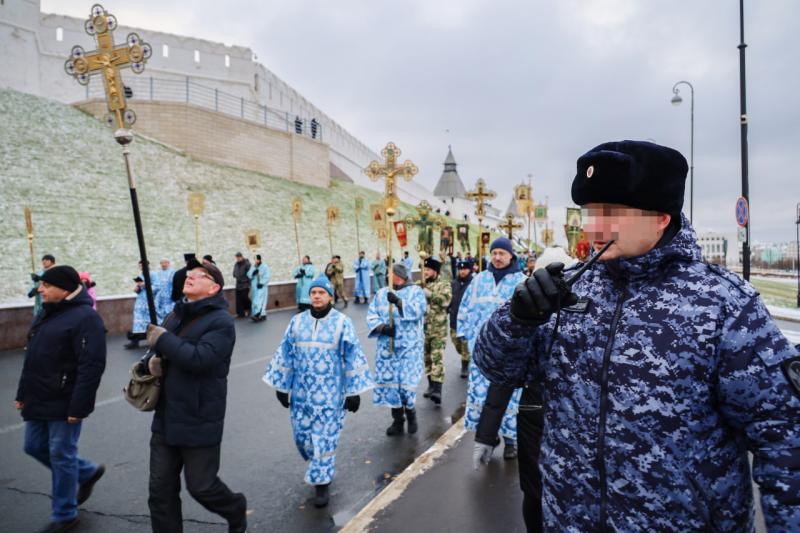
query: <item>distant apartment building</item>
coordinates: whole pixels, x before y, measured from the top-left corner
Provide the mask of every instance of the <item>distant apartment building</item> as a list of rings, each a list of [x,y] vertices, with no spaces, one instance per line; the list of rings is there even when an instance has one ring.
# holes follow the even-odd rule
[[[716,264],[725,265],[726,261],[728,242],[726,237],[719,233],[713,232],[705,232],[698,235],[697,242],[701,249],[703,258],[707,262]]]

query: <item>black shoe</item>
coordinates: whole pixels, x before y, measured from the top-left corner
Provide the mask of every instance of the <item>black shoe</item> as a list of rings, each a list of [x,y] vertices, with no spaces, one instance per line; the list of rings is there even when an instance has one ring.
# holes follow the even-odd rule
[[[432,391],[430,395],[430,398],[433,403],[438,406],[441,405],[442,397],[442,383],[438,382],[432,382]]]
[[[418,428],[415,409],[407,409],[406,407],[405,412],[408,422],[408,434],[414,434],[417,432]]]
[[[403,408],[391,408],[393,422],[386,431],[386,436],[394,436],[402,434],[404,431],[404,423],[405,419],[403,413]]]
[[[327,506],[329,501],[329,484],[324,484],[322,485],[315,485],[315,496],[313,501],[315,508],[321,508]]]
[[[60,533],[65,532],[70,530],[78,524],[80,518],[76,517],[70,520],[52,522],[38,531],[38,533]]]
[[[506,442],[504,447],[503,456],[504,460],[512,460],[517,459],[518,454],[516,444],[512,443]]]
[[[126,349],[138,349],[139,347],[139,340],[135,339],[124,345],[125,350]]]
[[[246,533],[247,529],[247,500],[244,494],[240,493],[237,493],[236,496],[240,497],[242,512],[240,520],[234,525],[234,524],[229,523],[229,533]]]
[[[80,484],[77,495],[77,504],[80,505],[84,503],[91,496],[94,485],[103,475],[105,471],[105,465],[100,464],[93,475],[88,480],[82,484]]]
[[[464,379],[468,377],[469,367],[469,362],[467,361],[462,361],[461,364],[461,371],[460,376],[463,380]]]
[[[433,384],[432,380],[430,376],[427,377],[428,381],[428,387],[424,393],[423,392],[423,397],[426,398],[430,398],[433,388]]]
[[[348,306],[348,300],[345,299],[344,302],[344,307],[347,308]]]

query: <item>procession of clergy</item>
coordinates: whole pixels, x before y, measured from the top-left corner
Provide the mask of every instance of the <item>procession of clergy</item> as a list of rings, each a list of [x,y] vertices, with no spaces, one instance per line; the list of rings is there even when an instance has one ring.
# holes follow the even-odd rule
[[[502,236],[491,243],[488,268],[476,274],[474,259],[441,258],[453,262],[449,266],[432,257],[425,260],[422,274],[425,282],[412,283],[413,261],[407,253],[390,268],[380,254],[371,262],[362,251],[352,266],[355,273],[354,302],[369,303],[367,322],[369,337],[377,340],[375,368],[371,370],[351,319],[333,307],[339,300],[348,303],[344,288],[344,270],[340,256],[333,256],[321,275],[315,278],[314,268],[308,255],[291,273],[296,281],[297,314],[291,319],[282,340],[264,374],[263,381],[276,389],[279,402],[289,410],[295,443],[303,459],[309,462],[304,480],[315,487],[315,506],[326,506],[335,470],[335,455],[346,411],[355,413],[360,407],[360,394],[373,389],[373,404],[390,408],[392,421],[386,432],[389,437],[417,431],[416,390],[424,372],[429,384],[424,396],[437,405],[441,405],[446,340],[449,335],[461,358],[461,378],[469,378],[464,423],[467,430],[476,431],[490,383],[469,359],[481,327],[495,309],[510,298],[517,284],[525,277],[526,257],[516,257],[510,240]],[[253,265],[238,252],[233,273],[236,283],[236,315],[258,322],[266,319],[270,268],[256,254]],[[164,319],[181,296],[172,289],[183,286],[187,267],[174,271],[164,259],[159,270],[151,273],[159,323]],[[149,319],[143,280],[137,275],[133,324],[127,347],[135,347],[144,339]],[[520,390],[516,391],[508,407],[499,431],[505,442],[504,459],[516,459],[516,415]],[[184,254],[188,266],[197,260],[194,254]],[[206,254],[201,262],[214,264],[212,256]]]

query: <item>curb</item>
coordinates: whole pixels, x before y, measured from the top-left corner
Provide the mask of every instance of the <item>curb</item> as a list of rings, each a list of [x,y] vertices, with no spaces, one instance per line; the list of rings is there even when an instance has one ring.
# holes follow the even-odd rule
[[[461,417],[444,434],[412,463],[384,489],[378,494],[341,529],[339,533],[359,533],[366,532],[378,513],[396,500],[401,497],[412,481],[434,466],[436,462],[466,434]]]

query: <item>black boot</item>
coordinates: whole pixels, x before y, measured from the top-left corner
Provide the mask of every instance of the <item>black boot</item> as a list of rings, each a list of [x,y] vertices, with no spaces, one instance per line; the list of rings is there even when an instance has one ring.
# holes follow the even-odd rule
[[[503,457],[506,460],[512,460],[517,459],[518,454],[517,450],[516,441],[508,438],[504,438],[505,442]]]
[[[321,508],[327,506],[329,501],[329,484],[323,484],[321,485],[315,485],[315,495],[313,503],[316,508]]]
[[[463,380],[464,379],[468,377],[469,367],[469,361],[463,361],[462,359],[461,366],[461,371],[460,376]]]
[[[403,408],[392,408],[391,410],[393,422],[386,431],[386,436],[394,436],[402,434],[404,430],[404,420]]]
[[[428,387],[424,393],[423,392],[423,397],[426,398],[430,398],[433,389],[432,380],[430,376],[427,376],[428,382]]]
[[[408,434],[414,434],[417,432],[418,428],[415,409],[410,409],[406,408],[405,412],[408,422]]]
[[[442,383],[438,382],[431,382],[432,387],[432,391],[430,395],[430,398],[433,403],[438,406],[441,405],[442,395]]]

